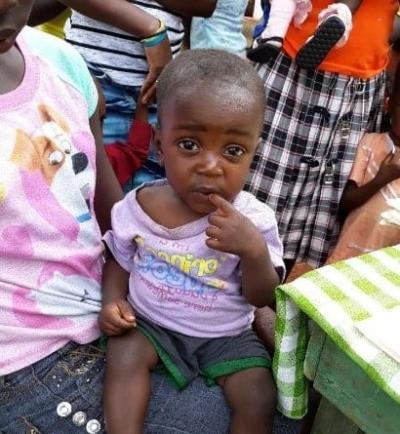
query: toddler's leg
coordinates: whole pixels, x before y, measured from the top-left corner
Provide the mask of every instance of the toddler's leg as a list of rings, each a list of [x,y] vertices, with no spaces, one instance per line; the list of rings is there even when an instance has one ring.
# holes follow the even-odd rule
[[[271,373],[268,369],[259,367],[247,369],[227,376],[222,377],[217,381],[223,389],[232,413],[230,434],[272,434],[273,421],[276,407],[276,392]]]
[[[260,63],[268,61],[271,56],[276,55],[282,47],[283,39],[293,18],[296,8],[296,0],[272,0],[271,3],[269,17],[266,27],[259,38],[255,42],[255,46],[249,50],[247,55],[249,59]]]
[[[122,336],[110,338],[108,342],[107,352],[106,375],[104,394],[105,417],[108,434],[142,434],[150,390],[150,371],[157,365],[158,357],[152,345],[144,335],[135,329]]]
[[[275,37],[284,38],[286,34],[290,24],[294,16],[296,9],[296,0],[272,0],[271,3],[269,18],[267,25],[261,36],[264,39]]]

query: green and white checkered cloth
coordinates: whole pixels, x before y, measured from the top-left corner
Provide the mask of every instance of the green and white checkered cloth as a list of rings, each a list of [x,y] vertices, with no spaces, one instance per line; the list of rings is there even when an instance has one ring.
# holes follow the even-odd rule
[[[289,284],[278,287],[277,292],[276,349],[273,362],[273,369],[278,391],[278,408],[285,416],[295,419],[303,418],[307,411],[307,382],[304,376],[304,363],[308,339],[308,319],[315,321],[338,346],[356,363],[360,366],[375,383],[395,400],[400,403],[400,364],[375,346],[356,329],[355,323],[400,305],[400,244],[321,268],[304,275]]]

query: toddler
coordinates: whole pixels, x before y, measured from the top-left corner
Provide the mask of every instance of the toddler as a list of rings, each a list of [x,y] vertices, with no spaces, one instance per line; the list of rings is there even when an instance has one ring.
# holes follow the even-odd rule
[[[103,260],[102,234],[111,227],[111,207],[123,197],[103,147],[96,88],[83,60],[76,51],[62,40],[25,26],[31,11],[33,0],[0,0],[0,265],[0,394],[1,398],[0,433],[55,433],[70,434],[93,433],[104,434],[102,399],[105,369],[105,353],[99,340],[98,314],[101,308],[101,279]],[[156,425],[172,432],[186,430],[194,433],[227,432],[228,410],[223,398],[198,378],[180,395],[159,375],[152,375],[153,392],[146,422],[151,432]]]
[[[135,117],[132,121],[129,131],[127,141],[118,140],[112,143],[107,143],[105,150],[116,176],[122,187],[142,165],[145,161],[148,155],[153,139],[153,130],[152,126],[149,122],[149,111],[147,105],[143,103],[140,95],[138,100],[135,112]],[[99,95],[99,113],[102,123],[106,115],[106,105],[103,91],[96,81],[97,88]]]
[[[337,0],[319,13],[319,25],[315,33],[310,38],[296,56],[296,61],[300,67],[308,69],[314,69],[322,62],[329,52],[335,45],[339,47],[344,45],[347,41],[352,27],[352,15],[363,0]],[[254,47],[248,51],[248,55],[249,59],[257,62],[266,62],[271,57],[275,56],[281,50],[284,38],[291,22],[293,19],[296,26],[300,26],[307,18],[313,6],[311,0],[271,0],[270,5],[269,19],[265,28],[261,35],[254,43]]]
[[[262,83],[254,69],[247,62],[232,54],[215,50],[188,50],[174,60],[163,72],[158,83],[159,127],[155,134],[155,141],[167,179],[143,185],[129,194],[113,208],[112,229],[105,236],[108,254],[103,277],[103,304],[99,321],[103,331],[114,338],[109,339],[105,393],[105,409],[108,433],[142,433],[149,393],[150,372],[161,361],[179,388],[183,388],[200,374],[222,386],[232,412],[231,433],[272,433],[272,424],[275,407],[275,389],[270,371],[270,357],[252,329],[255,308],[272,303],[275,288],[284,276],[283,252],[274,215],[270,208],[242,190],[259,140],[265,104]]]

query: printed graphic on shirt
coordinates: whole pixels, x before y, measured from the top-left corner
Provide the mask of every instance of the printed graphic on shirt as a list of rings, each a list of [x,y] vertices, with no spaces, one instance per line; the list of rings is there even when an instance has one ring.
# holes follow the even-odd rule
[[[160,301],[171,302],[196,311],[210,311],[214,303],[218,298],[218,293],[228,287],[226,282],[216,277],[225,258],[224,256],[218,257],[206,257],[196,256],[191,253],[183,252],[181,245],[175,252],[171,245],[164,248],[155,248],[147,245],[142,237],[138,236],[134,240],[140,248],[135,258],[136,269],[140,275],[140,282]],[[196,304],[192,299],[196,299]]]
[[[18,199],[24,202],[26,215],[37,215],[49,226],[48,237],[53,232],[78,249],[88,240],[98,238],[98,232],[92,221],[91,207],[93,176],[89,167],[89,160],[85,153],[79,151],[69,136],[70,129],[66,121],[57,112],[47,105],[41,104],[36,108],[41,121],[40,127],[30,135],[21,130],[4,129],[2,150],[0,158],[3,162],[0,177],[0,194],[6,210],[10,208],[7,204],[7,198],[12,202],[13,196],[12,178],[6,179],[9,172],[5,166],[7,162],[18,169],[22,194]],[[78,313],[80,309],[74,304],[54,305],[54,296],[69,293],[69,297],[77,303],[81,302],[99,304],[99,269],[92,257],[87,256],[81,248],[81,253],[68,257],[60,257],[58,262],[44,262],[36,283],[33,287],[40,287],[41,291],[37,293],[26,286],[15,287],[12,296],[12,310],[16,319],[22,324],[38,329],[59,327],[64,328],[72,325],[72,321],[64,318]],[[11,258],[15,255],[23,258],[27,266],[31,266],[40,249],[39,224],[36,228],[33,221],[13,224],[0,228],[0,251],[4,251]],[[71,270],[81,270],[79,274]]]

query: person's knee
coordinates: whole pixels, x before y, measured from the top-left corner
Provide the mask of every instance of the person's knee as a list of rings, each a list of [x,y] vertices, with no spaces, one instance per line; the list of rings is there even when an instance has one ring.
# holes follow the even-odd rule
[[[144,369],[150,370],[158,363],[158,358],[155,350],[153,346],[147,338],[143,334],[136,330],[133,330],[125,335],[118,337],[110,338],[108,345],[107,356],[107,372],[116,371],[120,375],[131,375]]]
[[[273,418],[276,407],[276,393],[275,388],[271,387],[266,388],[254,385],[251,389],[245,390],[242,392],[248,396],[243,398],[245,399],[239,401],[232,410],[241,412],[242,414],[246,414],[247,417],[257,419],[257,420]]]
[[[276,410],[276,404],[277,396],[275,387],[270,387],[261,391],[261,389],[255,399],[254,411],[256,415],[259,415],[268,418],[273,418]]]
[[[271,376],[268,370],[261,369],[257,369],[258,372],[255,372],[249,377],[247,382],[245,378],[241,381],[227,389],[229,403],[233,412],[239,412],[251,418],[262,419],[273,417],[276,407],[276,390]]]

